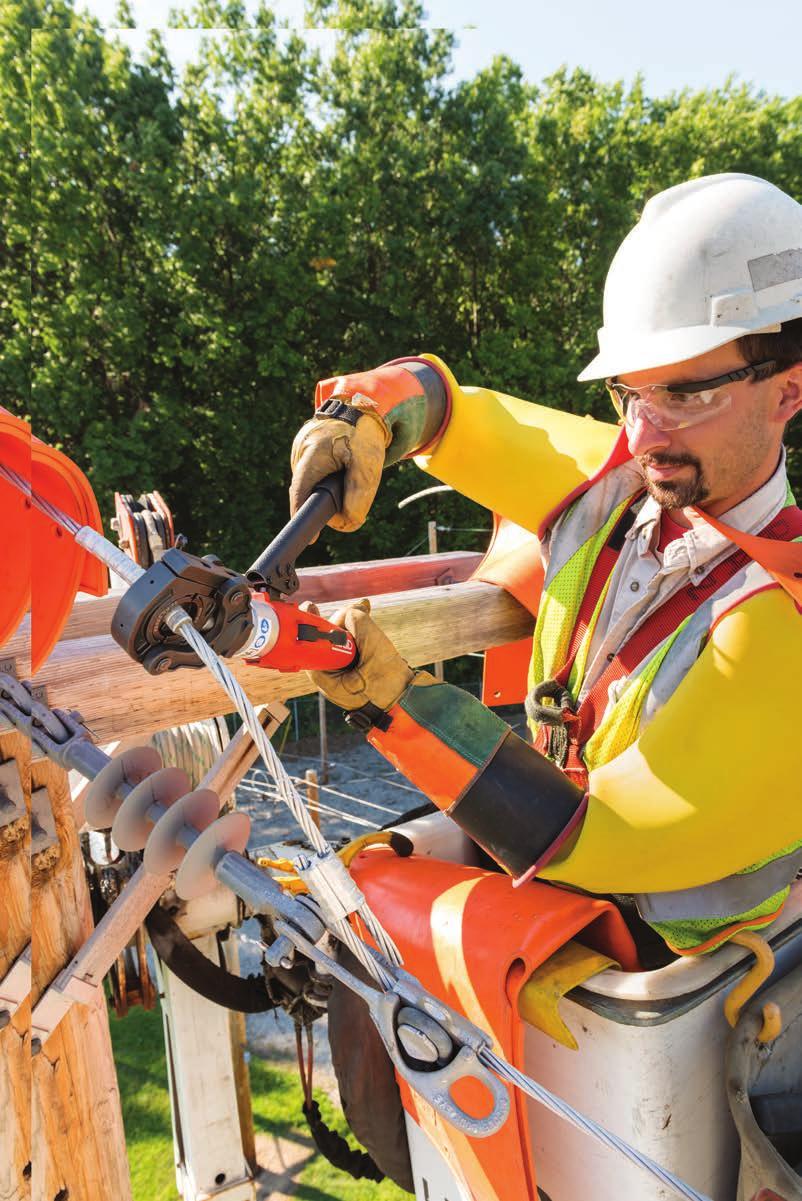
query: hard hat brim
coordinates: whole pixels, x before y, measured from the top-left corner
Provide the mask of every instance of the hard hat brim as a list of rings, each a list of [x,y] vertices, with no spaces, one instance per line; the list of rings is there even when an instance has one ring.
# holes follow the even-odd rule
[[[781,306],[784,311],[779,320],[769,311],[765,312],[766,323],[757,328],[753,325],[711,326],[707,324],[698,326],[640,334],[633,330],[616,339],[609,336],[603,339],[604,331],[600,331],[600,342],[608,342],[577,378],[580,383],[681,363],[718,348],[745,335],[778,331],[782,320],[789,320],[787,305]]]

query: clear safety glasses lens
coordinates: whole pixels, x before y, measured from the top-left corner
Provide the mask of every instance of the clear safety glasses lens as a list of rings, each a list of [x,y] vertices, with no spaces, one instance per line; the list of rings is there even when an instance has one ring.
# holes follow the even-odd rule
[[[713,389],[696,392],[670,393],[665,386],[655,384],[639,391],[608,379],[607,388],[619,417],[628,428],[632,428],[641,414],[656,428],[665,431],[682,429],[710,420],[731,406],[731,394],[723,389]]]

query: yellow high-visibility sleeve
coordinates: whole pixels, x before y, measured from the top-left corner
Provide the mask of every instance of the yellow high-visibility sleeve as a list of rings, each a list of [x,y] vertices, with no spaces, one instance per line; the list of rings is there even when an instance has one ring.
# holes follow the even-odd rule
[[[551,510],[576,487],[597,472],[609,456],[619,431],[616,426],[515,398],[483,387],[461,387],[443,362],[432,355],[422,355],[442,369],[451,386],[452,410],[448,425],[431,454],[416,457],[415,462],[426,471],[478,503],[534,532]]]
[[[687,888],[720,879],[770,856],[802,839],[802,806],[799,801],[802,770],[799,689],[802,678],[802,640],[799,616],[792,601],[779,588],[758,593],[725,615],[714,628],[703,653],[668,701],[627,751],[590,774],[587,816],[573,845],[541,871],[542,876],[596,892],[636,893]]]

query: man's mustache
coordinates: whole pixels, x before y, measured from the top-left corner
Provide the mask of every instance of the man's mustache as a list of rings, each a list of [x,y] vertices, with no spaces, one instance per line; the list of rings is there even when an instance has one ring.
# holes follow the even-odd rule
[[[656,453],[644,456],[638,456],[637,461],[644,468],[649,466],[660,467],[673,467],[690,466],[700,470],[701,465],[698,459],[692,455],[687,453],[672,456],[672,455]]]

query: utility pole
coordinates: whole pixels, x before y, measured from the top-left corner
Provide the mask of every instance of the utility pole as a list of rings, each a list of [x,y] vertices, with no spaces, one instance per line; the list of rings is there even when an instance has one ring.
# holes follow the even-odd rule
[[[319,792],[318,776],[317,772],[313,769],[307,769],[305,774],[307,809],[315,825],[320,829]]]
[[[437,529],[437,525],[436,521],[428,521],[428,548],[430,554],[438,554]],[[438,681],[444,681],[444,677],[443,662],[434,662],[433,669],[435,677]]]
[[[320,745],[320,782],[325,785],[328,781],[329,776],[328,767],[328,743],[327,720],[326,700],[323,693],[319,691],[318,698]]]

